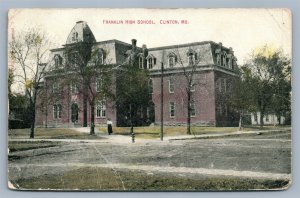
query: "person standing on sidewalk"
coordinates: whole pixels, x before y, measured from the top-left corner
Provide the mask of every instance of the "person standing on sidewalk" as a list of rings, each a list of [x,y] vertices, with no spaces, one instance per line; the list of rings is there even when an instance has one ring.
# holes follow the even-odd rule
[[[112,122],[109,118],[107,122],[107,127],[108,135],[111,135],[113,133],[112,128]]]

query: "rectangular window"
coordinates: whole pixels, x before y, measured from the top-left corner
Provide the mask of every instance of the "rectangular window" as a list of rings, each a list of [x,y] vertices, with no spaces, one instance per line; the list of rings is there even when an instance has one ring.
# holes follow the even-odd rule
[[[102,90],[103,79],[101,78],[97,78],[96,81],[96,91],[99,92]]]
[[[227,87],[227,92],[231,93],[232,91],[232,83],[229,81],[227,81],[227,85],[226,89]]]
[[[153,80],[151,79],[149,79],[149,83],[148,86],[150,95],[151,94],[153,93]]]
[[[220,78],[217,82],[217,84],[219,92],[222,92],[222,79]]]
[[[61,105],[60,104],[56,104],[54,105],[53,106],[53,118],[56,119],[60,119],[62,114],[61,109]]]
[[[227,85],[226,78],[223,79],[223,85],[224,91],[226,94],[227,89]]]
[[[174,117],[175,117],[175,103],[174,102],[170,102],[169,105],[169,113],[171,118]]]
[[[190,104],[190,111],[191,115],[190,113],[191,117],[195,117],[196,115],[196,109],[195,104],[196,103],[192,102]]]
[[[79,89],[78,88],[78,84],[75,82],[71,82],[71,87],[70,85],[71,93],[78,93]]]
[[[139,68],[142,69],[143,69],[143,57],[139,57]]]
[[[59,83],[58,82],[54,82],[52,85],[52,92],[54,93],[58,93],[59,91]]]
[[[175,79],[171,78],[169,80],[169,93],[174,93],[175,86],[174,85],[174,80]]]
[[[106,116],[106,103],[105,101],[101,101],[98,105],[97,103],[96,110],[96,117],[99,118],[105,118]]]
[[[148,69],[152,69],[153,67],[153,60],[154,59],[150,58],[148,60]]]

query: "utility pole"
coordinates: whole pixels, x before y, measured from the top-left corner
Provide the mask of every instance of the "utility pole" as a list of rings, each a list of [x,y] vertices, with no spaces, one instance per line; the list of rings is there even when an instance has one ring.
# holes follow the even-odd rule
[[[160,138],[162,142],[163,140],[163,77],[164,67],[162,62],[161,64],[161,123]]]

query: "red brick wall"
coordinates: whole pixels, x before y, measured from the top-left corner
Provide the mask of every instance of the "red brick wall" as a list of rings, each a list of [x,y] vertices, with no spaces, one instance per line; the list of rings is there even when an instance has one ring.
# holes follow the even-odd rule
[[[195,91],[193,92],[193,96],[195,103],[196,111],[196,115],[191,118],[191,123],[194,124],[215,125],[215,115],[214,78],[214,73],[211,71],[204,71],[202,72],[198,72],[194,74],[194,81],[196,84]],[[169,79],[172,77],[169,75],[164,75],[164,85],[163,89],[164,105],[163,112],[164,120],[164,124],[168,125],[185,124],[187,119],[187,97],[185,89],[186,83],[186,79],[182,74],[172,75],[175,82],[175,89],[174,93],[169,93]],[[157,124],[160,123],[161,115],[160,105],[161,87],[161,80],[159,76],[153,76],[153,90],[152,99],[155,105],[155,121]],[[176,109],[175,110],[175,117],[173,118],[170,117],[169,108],[169,102],[175,102]]]
[[[78,113],[78,125],[83,125],[83,97],[82,92],[75,93],[71,93],[68,85],[61,85],[60,91],[56,93],[52,93],[52,85],[54,81],[59,81],[59,79],[55,79],[47,78],[44,86],[44,90],[38,98],[39,107],[37,108],[36,125],[41,127],[46,125],[50,127],[69,126],[73,126],[73,123],[71,121],[71,106],[73,103],[77,103],[79,108]],[[111,101],[107,101],[106,106],[106,118],[96,118],[96,104],[95,107],[95,124],[98,125],[107,123],[107,118],[110,118],[115,125],[116,121],[116,116],[115,103]],[[53,115],[53,105],[57,103],[62,105],[62,115],[60,119],[55,119]],[[91,108],[88,101],[87,106],[87,114],[88,126],[90,123],[90,118]],[[43,105],[44,108],[40,108],[42,99],[43,97],[47,97],[47,103],[44,102]],[[114,82],[111,89],[115,93]],[[46,116],[46,110],[45,112],[46,106],[48,112],[47,119]]]

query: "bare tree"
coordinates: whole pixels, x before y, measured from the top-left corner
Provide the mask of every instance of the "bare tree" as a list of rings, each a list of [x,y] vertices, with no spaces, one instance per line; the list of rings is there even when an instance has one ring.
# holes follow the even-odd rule
[[[184,93],[186,96],[186,100],[187,120],[187,134],[191,136],[191,113],[194,109],[195,107],[191,105],[194,104],[195,100],[194,94],[195,88],[196,86],[200,87],[204,85],[205,85],[206,82],[200,81],[200,80],[196,78],[197,68],[199,66],[201,59],[200,54],[199,54],[191,48],[189,48],[188,51],[183,52],[187,54],[185,55],[179,52],[178,48],[175,53],[176,57],[174,61],[179,63],[182,74],[185,80],[184,89]],[[187,56],[187,61],[183,61],[183,57]]]
[[[102,101],[114,98],[112,78],[113,76],[113,67],[110,63],[110,60],[103,58],[109,54],[109,51],[105,51],[93,47],[93,42],[82,41],[70,45],[66,45],[65,50],[65,59],[66,59],[64,67],[66,69],[64,78],[62,82],[64,85],[64,87],[70,87],[74,83],[79,94],[83,95],[83,104],[84,122],[84,126],[87,126],[87,103],[91,106],[90,116],[90,133],[91,135],[95,134],[95,106],[98,101]]]
[[[30,138],[34,138],[36,112],[37,98],[40,92],[40,86],[44,76],[46,69],[48,65],[48,51],[51,46],[51,44],[47,37],[38,30],[37,29],[33,29],[28,31],[16,34],[9,43],[9,50],[10,60],[15,66],[16,71],[15,78],[15,83],[20,83],[24,89],[25,94],[29,101],[29,107],[30,119],[31,123]]]

